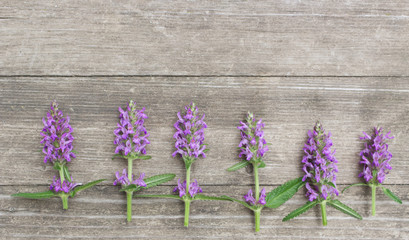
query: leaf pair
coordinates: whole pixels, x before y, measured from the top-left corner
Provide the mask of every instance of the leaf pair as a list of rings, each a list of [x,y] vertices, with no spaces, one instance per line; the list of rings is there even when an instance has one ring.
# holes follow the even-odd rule
[[[385,195],[387,196],[394,201],[400,204],[402,204],[402,203],[401,199],[397,196],[389,189],[385,187],[380,184],[375,186],[377,187],[381,187]],[[350,185],[342,190],[342,193],[348,189],[348,188],[356,186],[369,186],[369,187],[373,186],[373,184],[361,183],[356,183],[358,184],[354,184]]]
[[[324,204],[328,203],[327,204],[342,212],[360,220],[362,220],[362,216],[357,213],[356,211],[344,204],[338,200],[324,200]],[[282,221],[287,221],[292,219],[304,213],[315,206],[321,202],[317,200],[311,202],[307,202],[306,204],[287,215]]]
[[[56,193],[50,190],[49,191],[34,193],[19,193],[11,195],[11,196],[16,197],[21,197],[31,199],[45,199],[53,197],[61,197],[61,194],[63,193]],[[101,182],[107,180],[105,179],[102,179],[91,182],[87,183],[88,184],[78,186],[74,188],[74,190],[66,194],[70,196],[71,197],[73,197],[79,192],[89,188]]]
[[[274,189],[266,195],[266,204],[263,206],[270,208],[277,208],[293,197],[296,192],[306,184],[302,181],[302,177],[290,180]],[[261,208],[258,206],[252,206],[247,203],[247,202],[226,196],[222,196],[222,197],[241,204],[246,207],[254,211],[255,211]]]
[[[148,160],[152,158],[151,156],[147,155],[139,155],[136,153],[131,153],[125,156],[121,154],[114,154],[114,156],[112,158],[113,161],[115,158],[116,157],[123,158],[129,160],[134,160],[138,159],[143,160]]]
[[[138,186],[134,184],[130,184],[130,185],[126,187],[121,189],[120,191],[133,192],[139,191],[139,190],[143,189],[147,189],[156,186],[174,179],[176,175],[174,174],[159,174],[161,175],[157,175],[144,179],[144,180],[147,186],[145,187]]]

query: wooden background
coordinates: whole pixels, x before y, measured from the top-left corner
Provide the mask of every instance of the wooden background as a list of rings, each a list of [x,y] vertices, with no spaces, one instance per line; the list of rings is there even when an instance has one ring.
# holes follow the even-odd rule
[[[409,148],[409,1],[379,1],[375,0],[343,1],[186,1],[28,1],[0,0],[0,239],[206,239],[211,238],[234,239],[409,239]],[[206,115],[206,140],[211,150],[206,159],[201,159],[193,165],[192,177],[197,179],[206,194],[215,196],[225,194],[239,198],[253,185],[253,177],[248,168],[232,174],[224,170],[239,161],[236,149],[240,136],[236,127],[249,110],[264,121],[266,139],[273,144],[265,159],[268,167],[260,170],[260,182],[268,191],[285,181],[302,175],[301,167],[302,149],[308,132],[318,118],[332,134],[340,169],[338,176],[339,189],[362,180],[357,177],[360,170],[358,154],[363,145],[359,138],[362,131],[370,131],[373,126],[380,125],[391,131],[395,137],[390,143],[393,169],[384,183],[405,202],[399,206],[378,191],[377,217],[370,216],[370,189],[356,187],[338,198],[362,214],[365,220],[359,221],[328,207],[328,226],[322,228],[319,207],[290,222],[282,223],[281,218],[306,202],[303,190],[287,203],[276,210],[267,209],[262,213],[260,233],[255,233],[252,213],[240,205],[228,202],[193,202],[191,209],[191,221],[188,229],[183,227],[183,205],[179,201],[159,199],[134,199],[133,222],[126,224],[126,198],[113,186],[114,172],[126,167],[126,161],[111,160],[114,151],[113,134],[118,118],[117,106],[124,107],[130,99],[147,108],[148,119],[146,125],[151,135],[148,153],[154,157],[149,161],[137,161],[134,165],[135,172],[144,172],[149,175],[171,172],[184,179],[184,167],[181,159],[170,157],[174,150],[173,129],[177,111],[193,100]],[[57,99],[63,112],[71,117],[78,157],[68,165],[75,181],[82,182],[103,178],[109,180],[69,200],[69,211],[63,211],[60,199],[32,200],[10,198],[11,193],[27,191],[32,192],[46,190],[56,172],[43,162],[40,141],[41,120],[53,99]],[[177,180],[144,193],[170,193]]]

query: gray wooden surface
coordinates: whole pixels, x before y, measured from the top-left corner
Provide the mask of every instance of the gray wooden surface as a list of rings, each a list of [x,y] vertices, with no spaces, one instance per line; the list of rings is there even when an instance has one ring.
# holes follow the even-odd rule
[[[0,1],[0,239],[116,239],[120,238],[175,239],[235,238],[240,239],[409,239],[409,151],[407,145],[409,141],[409,1],[403,1],[274,1],[226,1],[222,3],[211,1],[65,1]],[[378,124],[392,131],[395,139],[391,140],[392,170],[385,183],[402,198],[403,205],[396,204],[378,192],[377,217],[370,216],[370,191],[357,186],[338,198],[363,214],[364,220],[359,222],[329,207],[328,227],[321,227],[318,208],[290,222],[282,223],[280,219],[306,201],[303,190],[286,204],[275,210],[266,210],[262,213],[260,233],[255,234],[252,213],[239,205],[227,202],[194,202],[191,208],[191,222],[188,229],[183,227],[183,206],[179,201],[155,199],[134,199],[133,222],[127,225],[125,196],[112,186],[115,172],[126,167],[126,162],[119,160],[112,161],[114,130],[118,117],[117,106],[125,106],[130,99],[147,108],[148,119],[146,125],[151,134],[148,152],[154,157],[149,161],[136,161],[134,168],[149,175],[171,172],[183,179],[184,169],[181,159],[171,157],[174,148],[173,127],[177,111],[193,100],[206,115],[206,140],[211,150],[207,158],[196,161],[191,172],[207,194],[240,197],[253,185],[252,173],[245,169],[232,174],[224,170],[238,161],[236,146],[240,137],[236,127],[250,109],[266,123],[266,139],[273,144],[266,156],[267,167],[260,170],[260,183],[269,190],[289,179],[302,175],[301,166],[302,148],[309,130],[319,118],[327,130],[332,132],[339,163],[338,183],[340,190],[348,184],[359,182],[359,152],[363,146],[359,136]],[[10,198],[10,193],[44,191],[56,173],[50,165],[43,164],[40,141],[41,120],[53,99],[59,100],[63,112],[71,117],[78,157],[69,166],[75,181],[83,182],[103,177],[110,180],[69,200],[69,210],[63,212],[60,199],[32,200]],[[170,193],[176,180],[145,192],[152,193]]]

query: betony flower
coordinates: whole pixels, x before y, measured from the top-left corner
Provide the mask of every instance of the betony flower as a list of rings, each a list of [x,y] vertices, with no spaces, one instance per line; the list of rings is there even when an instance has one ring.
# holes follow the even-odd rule
[[[174,125],[176,132],[173,137],[176,141],[175,145],[176,151],[172,155],[174,158],[178,153],[183,157],[189,157],[198,158],[199,156],[206,157],[205,152],[206,146],[204,143],[204,129],[208,127],[204,121],[205,115],[204,113],[201,117],[197,108],[194,103],[190,103],[192,104],[185,106],[186,113],[182,116],[181,112],[177,112],[178,119]]]
[[[257,205],[255,204],[265,205],[266,203],[266,199],[265,201],[266,196],[266,192],[265,188],[263,188],[260,193],[259,199],[257,203],[256,200],[255,198],[254,198],[252,189],[249,190],[247,194],[243,196],[243,197],[247,203],[249,203],[251,205]]]
[[[313,131],[308,131],[308,136],[309,138],[303,149],[305,154],[301,162],[304,163],[303,170],[305,174],[302,180],[306,183],[307,193],[306,195],[309,201],[313,201],[318,198],[328,199],[329,198],[339,194],[339,193],[336,187],[336,173],[338,169],[336,165],[337,161],[334,155],[336,150],[330,151],[333,144],[331,138],[331,133],[326,134],[320,123],[318,121]]]
[[[81,184],[74,183],[72,180],[72,176],[71,178],[71,182],[67,181],[69,180],[64,180],[62,184],[61,185],[61,180],[56,178],[56,176],[54,176],[52,184],[50,186],[50,190],[51,190],[57,193],[60,192],[68,193],[72,190],[77,186]]]
[[[374,127],[374,131],[372,135],[368,135],[367,133],[363,132],[364,136],[359,138],[362,140],[367,140],[364,144],[364,149],[360,152],[361,160],[360,162],[363,166],[363,171],[359,175],[359,177],[363,177],[366,182],[383,183],[385,177],[389,172],[392,168],[389,164],[392,156],[388,149],[388,145],[386,142],[387,139],[392,139],[395,137],[391,136],[390,137],[391,131],[386,134],[382,133],[384,129],[380,128]],[[372,178],[376,175],[376,179]]]
[[[149,117],[144,113],[145,109],[137,110],[136,105],[131,99],[125,111],[119,107],[120,116],[119,114],[120,120],[114,133],[116,137],[113,144],[117,145],[115,151],[116,155],[120,153],[127,157],[131,153],[138,155],[142,154],[142,155],[146,154],[146,145],[151,143],[148,139],[149,134],[144,126],[144,120]]]
[[[70,162],[72,158],[75,158],[76,156],[73,152],[73,142],[74,138],[72,135],[73,130],[69,123],[70,119],[68,116],[64,119],[62,111],[58,110],[58,104],[55,100],[51,104],[49,113],[47,111],[47,119],[43,119],[44,127],[40,134],[44,138],[40,141],[44,146],[42,151],[45,155],[44,159],[44,163],[47,163],[49,161],[53,163],[58,162],[63,163],[63,161]]]
[[[264,138],[264,131],[262,130],[265,126],[261,118],[256,124],[254,117],[252,113],[248,113],[247,119],[246,123],[240,121],[241,126],[237,127],[241,132],[241,140],[239,144],[240,152],[239,157],[244,156],[247,161],[249,161],[255,158],[259,158],[263,157],[268,150],[268,146],[266,141]]]
[[[202,189],[200,188],[196,179],[191,184],[190,182],[188,192],[192,198],[198,193],[202,193]],[[175,187],[173,191],[174,192],[179,192],[179,197],[187,196],[186,195],[186,182],[185,180],[182,184],[180,179],[178,179],[178,186]]]
[[[127,168],[123,169],[122,175],[120,175],[119,171],[115,173],[116,178],[114,182],[113,181],[113,185],[118,185],[127,186],[131,184],[131,183],[136,185],[138,186],[145,187],[147,186],[143,179],[144,179],[145,175],[145,173],[141,173],[139,177],[134,180],[135,176],[136,175],[132,175],[131,180],[129,180],[127,172]]]

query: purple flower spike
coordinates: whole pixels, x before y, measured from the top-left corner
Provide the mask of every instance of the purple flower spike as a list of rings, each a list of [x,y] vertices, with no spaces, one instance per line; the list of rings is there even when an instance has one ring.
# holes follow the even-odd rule
[[[255,198],[254,198],[252,189],[249,190],[247,194],[243,196],[244,200],[249,204],[252,205],[256,205],[256,203],[260,204],[261,205],[265,205],[266,203],[266,199],[265,201],[266,196],[266,192],[265,188],[263,188],[260,193],[258,202],[257,203]]]
[[[337,161],[334,155],[336,150],[331,151],[332,144],[331,133],[326,134],[320,123],[318,121],[313,131],[308,131],[308,136],[309,138],[303,149],[305,154],[301,162],[304,163],[303,170],[305,174],[302,180],[306,183],[307,192],[306,196],[310,202],[318,198],[327,199],[336,195],[337,197],[339,193],[336,187],[336,173],[338,169],[336,165]]]
[[[178,153],[183,157],[197,158],[201,156],[205,158],[206,146],[204,143],[204,129],[208,127],[204,121],[205,115],[200,116],[197,108],[194,103],[190,103],[192,104],[185,106],[185,115],[182,116],[181,112],[177,112],[178,119],[174,125],[176,132],[173,137],[176,141],[175,145],[176,151],[172,155],[174,158]]]
[[[190,183],[188,192],[192,198],[198,193],[202,193],[202,189],[200,188],[196,179],[195,178],[194,182]],[[179,197],[187,196],[186,195],[186,182],[185,180],[182,184],[180,181],[182,180],[178,179],[178,186],[175,187],[173,191],[174,192],[179,192]]]
[[[127,171],[126,167],[122,172],[122,175],[120,175],[119,171],[115,173],[116,177],[116,178],[114,182],[113,181],[113,185],[118,185],[127,186],[131,184],[131,183],[136,185],[138,186],[145,187],[147,186],[143,179],[144,179],[145,175],[145,173],[141,173],[139,178],[138,178],[134,180],[135,176],[133,174],[131,180],[129,180],[127,172]]]
[[[47,119],[43,119],[44,127],[40,134],[44,138],[40,141],[44,145],[43,150],[44,155],[45,153],[44,162],[46,163],[49,161],[53,163],[58,162],[63,163],[63,161],[70,162],[72,158],[76,157],[73,152],[73,145],[72,145],[74,138],[71,134],[73,130],[69,123],[70,119],[68,116],[64,119],[62,111],[58,110],[58,104],[55,100],[51,104],[50,110],[47,114]]]
[[[248,113],[247,119],[246,123],[240,122],[241,126],[237,127],[241,132],[241,140],[239,144],[240,151],[239,158],[244,156],[247,161],[253,160],[255,158],[259,158],[263,157],[268,150],[267,142],[264,138],[264,131],[262,130],[265,126],[261,118],[256,124],[254,117],[252,113]]]
[[[71,182],[67,181],[69,180],[64,180],[62,184],[61,185],[61,180],[56,178],[56,176],[54,176],[52,184],[50,186],[50,190],[51,190],[57,193],[61,192],[68,193],[72,190],[77,186],[81,184],[79,184],[72,182],[72,176],[71,178]]]
[[[375,127],[372,135],[368,135],[367,133],[363,132],[364,136],[359,138],[362,140],[367,140],[364,144],[364,148],[361,152],[360,155],[363,160],[359,162],[363,165],[363,171],[359,175],[359,177],[363,177],[366,182],[379,183],[383,183],[385,177],[389,172],[392,168],[389,164],[392,156],[388,149],[388,145],[386,142],[387,139],[392,139],[395,137],[391,136],[389,131],[387,134],[383,134],[383,129]],[[376,179],[372,178],[376,175]]]
[[[114,133],[116,137],[113,143],[117,145],[115,152],[117,154],[122,154],[126,156],[133,154],[137,156],[146,154],[146,145],[151,143],[148,139],[149,134],[144,126],[144,122],[147,116],[144,112],[145,108],[138,110],[136,109],[136,105],[131,99],[125,111],[119,107],[120,116],[119,114],[120,120]]]

